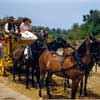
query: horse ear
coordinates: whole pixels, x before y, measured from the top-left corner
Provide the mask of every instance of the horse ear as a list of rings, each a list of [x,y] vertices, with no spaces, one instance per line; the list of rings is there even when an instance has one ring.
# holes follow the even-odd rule
[[[91,39],[94,37],[92,33],[89,33],[90,40]]]

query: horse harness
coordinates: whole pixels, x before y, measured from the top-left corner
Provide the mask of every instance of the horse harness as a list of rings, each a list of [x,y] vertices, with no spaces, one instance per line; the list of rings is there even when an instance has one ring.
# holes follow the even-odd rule
[[[51,56],[56,56],[56,55],[60,56],[61,69],[62,70],[52,71],[48,70],[49,75],[55,73],[57,73],[62,72],[65,79],[66,78],[71,78],[67,75],[66,71],[67,71],[76,67],[77,69],[78,67],[77,66],[80,64],[76,64],[73,66],[68,68],[64,68],[63,64],[66,58],[70,56],[71,55],[65,55],[67,56],[63,55],[59,55],[55,52],[53,50],[53,55]],[[47,62],[47,67],[48,67],[50,63],[51,58],[50,56],[48,63]],[[76,75],[75,79],[77,77]]]
[[[32,55],[32,51],[30,46],[27,46],[24,50],[24,55],[26,60],[30,59],[29,58],[33,59]]]

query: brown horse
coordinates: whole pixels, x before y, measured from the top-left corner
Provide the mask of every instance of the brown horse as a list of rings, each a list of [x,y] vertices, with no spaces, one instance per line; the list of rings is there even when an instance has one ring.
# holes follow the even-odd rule
[[[66,57],[67,56],[60,56],[55,54],[50,51],[44,51],[41,55],[39,59],[40,74],[39,91],[39,96],[42,97],[41,88],[42,90],[42,82],[46,74],[47,74],[46,81],[46,85],[47,93],[50,99],[51,96],[49,86],[49,82],[53,74],[55,74],[62,77],[72,79],[72,89],[71,98],[74,99],[75,99],[76,94],[79,82],[83,79],[83,75],[84,75],[86,70],[89,69],[90,69],[91,66],[89,65],[92,65],[91,55],[92,49],[91,51],[91,47],[95,46],[98,42],[93,38],[90,36],[79,48],[78,50],[73,53],[73,54]],[[81,58],[80,56],[81,53]]]
[[[46,72],[47,72],[46,84],[47,88],[47,93],[49,96],[50,98],[51,96],[48,85],[49,85],[49,79],[51,79],[52,75],[55,74],[62,77],[67,78],[65,77],[73,79],[72,80],[72,98],[75,98],[76,93],[77,89],[79,83],[82,78],[83,74],[82,76],[82,72],[81,72],[79,67],[77,67],[77,63],[78,64],[76,59],[72,56],[69,56],[65,58],[62,57],[52,53],[53,52],[47,51],[46,51],[40,56],[39,60],[40,72],[40,77],[39,92],[39,96],[42,97],[41,90],[42,87],[41,87],[43,79],[44,79]]]
[[[96,64],[99,63],[100,59],[100,41],[97,39],[91,34],[90,35],[91,40],[89,44],[89,42],[87,42],[87,46],[86,48],[83,42],[83,46],[79,46],[81,47],[77,50],[77,52],[80,57],[78,58],[81,58],[81,64],[83,65],[80,65],[84,67],[82,70],[84,74],[84,77],[81,82],[80,92],[80,96],[84,95],[81,93],[83,92],[85,97],[86,95],[87,97],[87,82],[90,72],[91,72],[94,65],[96,62]],[[64,54],[68,54],[65,52],[68,52],[71,48],[63,50],[65,51]],[[82,91],[83,89],[83,79],[85,79],[84,84],[84,92]],[[85,50],[86,50],[88,51],[84,53]]]
[[[82,71],[84,72],[84,77],[81,82],[80,93],[80,97],[82,95],[82,91],[84,94],[84,96],[87,96],[87,84],[88,78],[90,74],[90,72],[91,72],[94,65],[94,64],[98,62],[100,58],[100,41],[97,39],[91,34],[90,35],[90,44],[88,41],[87,46],[85,49],[83,48],[79,48],[77,52],[78,52],[78,53],[81,57],[82,61],[82,65],[80,66],[84,66],[83,67]],[[85,79],[84,84],[84,93],[82,90],[83,90],[83,79]],[[88,51],[84,53],[84,50],[85,50]]]

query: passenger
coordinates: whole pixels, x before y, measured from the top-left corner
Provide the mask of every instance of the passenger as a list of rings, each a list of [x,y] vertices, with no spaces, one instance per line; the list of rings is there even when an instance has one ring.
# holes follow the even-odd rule
[[[48,32],[43,30],[40,30],[39,34],[43,39],[47,40],[48,36]]]
[[[20,34],[18,33],[17,26],[13,23],[15,22],[15,18],[12,16],[11,15],[8,19],[8,23],[6,23],[4,29],[5,27],[5,36],[6,38],[11,37],[15,37],[19,36],[20,38]]]
[[[39,34],[43,39],[44,35],[44,30],[40,30]]]
[[[37,39],[37,36],[36,35],[32,33],[32,29],[31,20],[30,22],[29,18],[24,18],[23,21],[23,23],[21,23],[20,28],[21,34],[21,38],[24,39],[34,39],[32,40]]]

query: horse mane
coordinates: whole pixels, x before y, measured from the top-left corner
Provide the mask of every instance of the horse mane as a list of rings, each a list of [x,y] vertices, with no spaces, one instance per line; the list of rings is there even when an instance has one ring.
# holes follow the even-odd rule
[[[34,51],[40,52],[42,50],[39,48],[44,48],[40,46],[38,46],[38,44],[46,42],[45,41],[45,40],[41,38],[38,38],[38,39],[31,43],[29,46],[33,52]]]
[[[83,57],[86,50],[86,44],[85,44],[88,39],[86,39],[77,50],[78,54],[82,57]]]
[[[52,51],[56,51],[58,47],[56,44],[57,43],[55,39],[54,41],[52,41],[48,43],[47,42],[48,49]]]

